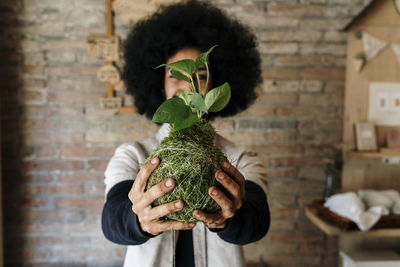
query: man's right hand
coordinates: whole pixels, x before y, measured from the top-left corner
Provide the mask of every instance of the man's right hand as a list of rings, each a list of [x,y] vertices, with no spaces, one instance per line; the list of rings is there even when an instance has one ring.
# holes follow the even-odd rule
[[[132,209],[138,217],[141,229],[145,232],[156,235],[167,230],[185,230],[192,229],[196,224],[182,222],[171,220],[161,220],[161,218],[166,215],[183,209],[184,204],[182,200],[178,200],[155,207],[150,206],[157,199],[173,189],[175,185],[175,181],[171,178],[168,178],[145,191],[147,181],[150,175],[158,166],[160,162],[158,158],[153,158],[152,160],[147,162],[140,170],[136,177],[128,196],[132,204]]]

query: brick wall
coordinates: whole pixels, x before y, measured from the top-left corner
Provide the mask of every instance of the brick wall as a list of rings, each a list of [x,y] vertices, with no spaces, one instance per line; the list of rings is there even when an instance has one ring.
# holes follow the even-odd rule
[[[102,235],[99,221],[104,197],[103,172],[116,146],[123,142],[148,137],[156,131],[156,127],[137,114],[110,115],[99,107],[99,97],[106,95],[106,86],[96,80],[96,71],[102,64],[90,59],[86,53],[85,40],[87,35],[105,32],[105,0],[1,0],[0,5],[0,49],[2,153],[5,259],[8,266],[67,266],[121,266],[125,248],[108,242]],[[339,29],[369,1],[361,0],[269,0],[214,0],[219,6],[234,15],[254,29],[259,39],[262,57],[264,83],[259,90],[260,97],[252,107],[235,117],[216,121],[215,125],[223,135],[240,144],[248,145],[260,154],[269,171],[269,199],[272,215],[271,230],[266,238],[245,248],[248,262],[256,263],[262,260],[270,266],[337,266],[337,240],[324,235],[305,218],[303,208],[316,198],[320,198],[324,187],[323,158],[333,154],[342,137],[343,99],[345,67],[346,37]],[[124,37],[128,28],[117,21],[116,33]]]

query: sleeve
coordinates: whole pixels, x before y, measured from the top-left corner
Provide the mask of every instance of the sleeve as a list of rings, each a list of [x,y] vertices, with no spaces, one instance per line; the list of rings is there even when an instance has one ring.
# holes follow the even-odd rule
[[[143,232],[140,227],[137,216],[132,210],[132,204],[127,196],[133,184],[133,180],[126,180],[114,185],[108,193],[103,209],[101,221],[103,234],[109,240],[115,243],[123,245],[139,245],[147,241],[153,235]]]
[[[220,238],[227,242],[239,245],[243,245],[260,240],[260,239],[266,235],[270,225],[270,214],[266,196],[262,188],[254,182],[246,181],[245,186],[246,194],[243,200],[242,207],[238,210],[236,212],[234,216],[228,220],[227,225],[223,230],[216,231],[212,229],[212,231],[217,233]]]
[[[227,242],[242,245],[257,241],[265,236],[269,229],[270,225],[270,212],[266,194],[267,188],[267,174],[266,169],[258,157],[256,153],[247,151],[243,148],[239,147],[231,147],[227,149],[231,163],[245,176],[245,188],[246,194],[243,199],[243,203],[241,209],[237,210],[234,216],[228,220],[227,225],[223,230],[216,231],[220,238]]]
[[[103,233],[108,240],[123,245],[138,245],[147,241],[152,235],[146,233],[141,230],[137,216],[132,210],[132,205],[128,197],[128,194],[133,184],[135,178],[140,168],[139,162],[146,162],[145,154],[141,145],[137,142],[124,144],[117,148],[114,155],[109,162],[105,172],[106,196],[106,200],[103,208],[101,220]]]

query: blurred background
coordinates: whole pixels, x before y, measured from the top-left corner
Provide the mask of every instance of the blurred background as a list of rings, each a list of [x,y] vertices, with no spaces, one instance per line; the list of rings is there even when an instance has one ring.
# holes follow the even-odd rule
[[[100,219],[104,196],[103,174],[108,161],[119,144],[152,136],[158,130],[156,126],[130,108],[132,100],[118,92],[124,102],[120,113],[99,104],[108,94],[107,84],[98,80],[97,72],[106,63],[90,57],[87,48],[87,36],[106,33],[106,0],[0,0],[1,147],[2,153],[3,258],[6,266],[122,266],[125,247],[113,244],[105,239],[101,231]],[[216,5],[249,26],[257,34],[262,62],[264,83],[258,89],[259,97],[253,106],[235,117],[217,119],[214,124],[220,134],[238,144],[249,146],[260,155],[268,170],[268,196],[272,217],[271,229],[265,238],[244,248],[249,266],[338,266],[338,237],[326,235],[306,218],[304,208],[315,199],[322,199],[325,187],[326,159],[332,159],[339,150],[343,139],[344,99],[347,36],[343,29],[369,4],[370,0],[212,0]],[[133,26],[119,18],[117,11],[113,18],[114,34],[124,40],[128,29]],[[124,63],[116,61],[117,68]]]

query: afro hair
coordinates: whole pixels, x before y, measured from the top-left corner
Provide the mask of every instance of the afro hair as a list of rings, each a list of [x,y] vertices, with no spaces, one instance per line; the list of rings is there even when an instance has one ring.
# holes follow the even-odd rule
[[[208,117],[220,116],[224,117],[234,115],[248,107],[256,98],[255,88],[261,83],[260,57],[256,47],[256,39],[249,29],[210,4],[196,1],[185,2],[162,7],[150,17],[139,22],[133,27],[124,43],[124,51],[125,63],[122,76],[129,94],[133,95],[138,112],[151,119],[156,110],[165,99],[164,84],[165,68],[153,69],[163,63],[181,49],[188,47],[198,48],[202,53],[217,43],[217,46],[211,54],[209,58],[213,87],[217,87],[225,82],[229,83],[231,87],[231,100],[223,110]]]

